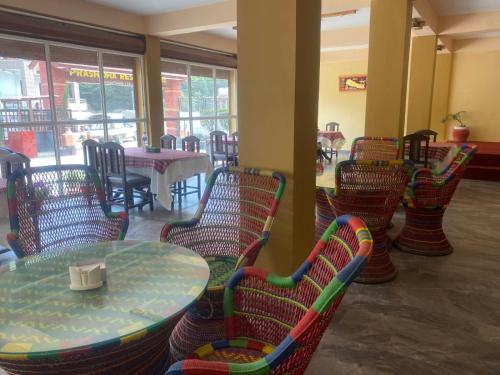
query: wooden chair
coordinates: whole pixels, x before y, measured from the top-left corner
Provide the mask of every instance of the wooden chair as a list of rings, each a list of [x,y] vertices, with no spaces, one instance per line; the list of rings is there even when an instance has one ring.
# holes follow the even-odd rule
[[[453,250],[443,230],[442,224],[444,214],[463,175],[468,164],[478,148],[464,144],[457,155],[443,171],[437,173],[425,168],[417,169],[414,173],[403,199],[406,217],[405,225],[394,244],[403,251],[419,255],[426,255],[430,256],[450,254]]]
[[[234,165],[234,166],[238,166],[239,162],[239,152],[238,137],[238,133],[237,131],[232,133],[232,154]]]
[[[293,274],[287,277],[282,277],[254,267],[246,267],[237,271],[229,280],[224,298],[224,335],[222,340],[205,344],[192,353],[189,359],[173,364],[166,375],[210,375],[304,374],[325,331],[329,327],[333,317],[348,287],[369,261],[372,252],[373,242],[369,231],[363,222],[358,218],[346,215],[338,218],[328,227],[307,258]],[[331,370],[325,369],[322,373],[331,374]]]
[[[19,169],[30,168],[30,160],[28,157],[21,153],[12,152],[8,149],[2,149],[0,152],[0,177],[7,179],[13,174],[13,172]]]
[[[423,134],[413,133],[415,134],[410,134],[403,137],[403,146],[401,150],[403,160],[409,160],[418,165],[422,165],[423,167],[427,168],[428,164],[429,148],[429,137]]]
[[[347,214],[358,216],[365,222],[373,237],[374,243],[374,250],[371,260],[357,281],[365,283],[379,283],[389,281],[396,277],[397,271],[392,262],[388,252],[389,237],[387,235],[387,228],[395,211],[408,184],[413,167],[411,162],[404,162],[400,160],[392,160],[388,161],[380,160],[373,161],[369,160],[351,160],[340,162],[336,168],[336,190],[324,189],[330,203],[335,216]]]
[[[210,266],[211,274],[207,290],[194,306],[188,311],[177,325],[171,337],[171,355],[176,359],[182,359],[207,341],[215,340],[221,337],[223,322],[223,305],[224,285],[235,270],[254,263],[260,251],[267,243],[273,222],[276,215],[285,185],[285,179],[280,173],[249,168],[231,167],[222,167],[215,170],[209,179],[197,212],[191,220],[166,224],[161,233],[161,241],[186,247],[203,256]]]
[[[438,133],[429,129],[425,129],[418,131],[413,134],[419,134],[427,136],[430,138],[432,137],[433,138],[433,142],[436,142],[437,137]]]
[[[353,140],[350,156],[350,160],[398,160],[400,144],[399,139],[386,137],[358,137]]]
[[[78,245],[105,241],[120,240],[124,238],[128,227],[128,215],[124,212],[116,213],[112,212],[106,203],[104,191],[98,175],[93,168],[82,165],[62,165],[19,169],[10,177],[8,189],[13,193],[9,200],[9,206],[11,233],[7,236],[9,244],[17,256],[21,257]]]
[[[181,143],[183,151],[195,152],[200,153],[200,139],[195,136],[189,136],[184,138],[183,138]],[[183,181],[183,196],[191,194],[197,194],[199,200],[201,197],[201,177],[199,173],[194,176],[197,180],[197,186],[191,186],[187,185],[187,180]]]
[[[325,130],[327,131],[338,132],[339,130],[339,123],[335,122],[330,122],[325,125]]]
[[[109,204],[123,204],[127,213],[130,208],[138,207],[141,211],[144,205],[149,204],[151,212],[153,209],[153,196],[151,192],[151,178],[144,176],[126,172],[125,163],[125,154],[123,146],[114,142],[108,142],[101,145],[102,155],[104,162],[104,178],[106,182],[106,190]],[[135,203],[134,198],[140,198],[140,203]]]
[[[160,144],[161,148],[174,150],[176,149],[176,145],[177,139],[175,136],[168,134],[166,134],[160,137]]]
[[[99,176],[104,187],[106,190],[105,184],[104,171],[104,167],[102,157],[102,151],[100,145],[100,143],[92,139],[88,139],[84,141],[83,140],[82,144],[84,159],[84,164],[93,168],[98,172]]]
[[[212,131],[210,134],[210,144],[209,142],[210,150],[210,158],[214,167],[217,162],[221,162],[223,166],[228,166],[234,164],[234,161],[232,153],[230,155],[229,151],[228,138],[226,133],[222,131]]]

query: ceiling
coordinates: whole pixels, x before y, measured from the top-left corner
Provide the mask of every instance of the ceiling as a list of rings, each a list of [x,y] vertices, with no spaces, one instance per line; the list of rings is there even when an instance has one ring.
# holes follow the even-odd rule
[[[359,27],[368,26],[370,19],[370,8],[359,8],[355,14],[325,18],[322,21],[321,27],[322,31],[343,29]]]
[[[369,27],[370,15],[370,8],[359,8],[356,14],[342,16],[338,16],[326,18],[323,19],[321,25],[321,30],[325,31],[347,29],[352,28],[365,27]],[[231,39],[236,40],[237,38],[237,31],[230,27],[223,28],[218,28],[207,31],[212,34]]]
[[[430,2],[433,7],[440,16],[461,14],[474,13],[486,12],[491,11],[496,11],[500,10],[500,0],[430,0]]]
[[[140,0],[142,1],[134,0],[87,0],[85,1],[104,5],[140,15],[151,15],[159,13],[164,13],[178,10],[221,2],[227,0]]]

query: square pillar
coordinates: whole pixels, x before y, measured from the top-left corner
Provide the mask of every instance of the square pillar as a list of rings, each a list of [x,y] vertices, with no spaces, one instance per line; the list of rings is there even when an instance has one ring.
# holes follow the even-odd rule
[[[163,115],[163,98],[161,74],[160,39],[157,37],[146,35],[146,51],[144,55],[144,66],[145,100],[145,105],[147,117],[147,124],[149,144],[160,147],[160,137],[164,134]]]
[[[410,134],[423,129],[429,129],[430,125],[431,111],[433,92],[434,74],[437,44],[437,38],[434,34],[427,36],[418,36],[412,38],[410,54],[407,102],[405,134]]]
[[[278,214],[272,229],[269,243],[262,251],[257,262],[260,266],[283,275],[291,273],[307,256],[314,245],[315,175],[315,163],[319,83],[321,0],[238,0],[237,8],[238,22],[238,119],[240,164],[244,166],[279,171],[287,177],[287,184]]]
[[[403,133],[405,116],[408,62],[411,26],[412,0],[371,0],[371,7],[368,70],[368,83],[365,128],[365,135],[372,136],[401,137]]]
[[[438,133],[438,140],[445,141],[448,139],[446,125],[441,121],[448,115],[448,110],[450,86],[453,55],[452,53],[438,53],[436,57],[433,91],[431,115],[430,129]]]

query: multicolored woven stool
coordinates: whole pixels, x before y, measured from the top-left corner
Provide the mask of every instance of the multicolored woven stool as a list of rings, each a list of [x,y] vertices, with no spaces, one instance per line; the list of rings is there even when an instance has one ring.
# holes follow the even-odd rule
[[[8,198],[11,232],[7,236],[11,248],[19,258],[62,248],[85,244],[123,239],[128,229],[129,220],[126,212],[112,212],[106,203],[104,190],[96,170],[90,167],[82,165],[60,165],[19,169],[10,176],[8,184]]]
[[[351,160],[339,163],[336,168],[336,186],[335,195],[331,195],[327,190],[327,195],[333,208],[338,215],[349,214],[358,216],[365,221],[374,239],[373,255],[368,265],[356,281],[364,283],[379,283],[389,281],[396,277],[397,271],[390,258],[388,251],[389,239],[387,235],[387,228],[408,183],[413,167],[411,162],[405,162],[401,160],[383,161],[359,160]]]
[[[204,343],[223,338],[223,303],[224,285],[237,268],[253,264],[262,247],[267,243],[273,221],[276,215],[285,185],[285,177],[276,172],[230,167],[216,169],[209,179],[197,212],[191,220],[184,222],[176,222],[165,225],[161,234],[161,241],[177,244],[195,251],[204,257],[210,266],[211,274],[207,290],[200,300],[185,315],[175,329],[170,340],[172,357],[177,360],[182,359]]]
[[[224,295],[225,339],[198,348],[191,359],[175,363],[168,371],[167,375],[198,375],[303,374],[307,367],[347,288],[367,263],[371,255],[373,242],[369,231],[359,218],[346,215],[338,218],[329,226],[304,263],[290,277],[280,277],[253,267],[246,267],[237,271],[229,281]]]
[[[402,251],[420,255],[449,255],[453,250],[442,228],[443,215],[458,185],[469,162],[476,151],[476,147],[465,144],[458,149],[458,153],[448,166],[442,171],[437,173],[425,168],[416,170],[406,191],[403,202],[406,215],[405,225],[394,244]]]
[[[322,235],[336,217],[329,202],[325,190],[328,188],[324,188],[316,187],[316,207],[315,230],[315,238],[317,242],[320,239]]]
[[[394,160],[398,159],[399,150],[400,146],[400,142],[398,138],[380,137],[358,137],[353,140],[350,156],[350,160]]]

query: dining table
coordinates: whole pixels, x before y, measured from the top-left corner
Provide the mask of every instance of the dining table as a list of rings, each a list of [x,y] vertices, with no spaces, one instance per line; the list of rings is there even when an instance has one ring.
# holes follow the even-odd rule
[[[197,174],[205,173],[207,175],[211,174],[213,167],[210,161],[208,154],[204,153],[191,152],[178,150],[162,149],[158,152],[148,152],[143,148],[135,147],[125,149],[125,165],[128,172],[142,175],[151,178],[151,189],[152,193],[157,195],[158,202],[165,208],[170,210],[172,206],[173,196],[172,197],[171,187],[174,183],[185,180]]]
[[[346,141],[344,135],[339,131],[317,131],[317,143],[321,143],[322,147],[326,147],[334,149],[338,151],[343,147]]]
[[[168,339],[173,329],[184,313],[203,293],[207,285],[210,273],[208,265],[203,258],[191,250],[169,243],[134,241],[115,241],[90,244],[44,253],[0,265],[0,367],[9,373],[28,374],[163,374],[168,365],[169,349]],[[93,263],[105,262],[106,282],[100,288],[86,291],[75,291],[70,289],[69,266]]]

